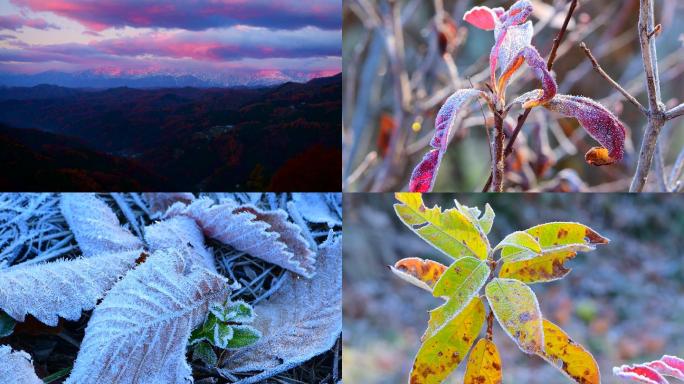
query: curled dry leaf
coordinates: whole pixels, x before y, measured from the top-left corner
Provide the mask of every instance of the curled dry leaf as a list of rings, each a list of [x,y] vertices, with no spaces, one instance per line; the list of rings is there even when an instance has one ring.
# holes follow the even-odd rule
[[[235,351],[227,362],[226,367],[231,372],[262,371],[258,374],[246,379],[240,383],[255,383],[291,368],[298,364],[330,349],[335,343],[341,332],[342,321],[341,314],[342,267],[341,238],[329,238],[319,249],[317,273],[312,279],[305,279],[291,274],[275,294],[267,301],[255,307],[256,317],[253,326],[262,331],[263,337],[254,345]]]
[[[230,293],[225,279],[200,265],[192,263],[192,259],[177,251],[156,251],[139,267],[131,271],[114,287],[95,310],[89,322],[72,372],[66,383],[70,384],[114,382],[119,383],[186,383],[192,380],[191,370],[185,359],[186,348],[191,331],[203,322],[210,303],[224,301]]]
[[[88,257],[108,252],[118,252],[142,249],[143,244],[137,237],[121,226],[116,215],[107,204],[94,194],[86,193],[66,193],[61,196],[60,206],[62,213],[75,237],[84,256]]]
[[[142,251],[128,251],[111,254],[104,254],[95,257],[56,261],[37,265],[12,267],[0,273],[0,308],[17,321],[24,321],[27,314],[50,326],[57,326],[59,316],[68,320],[79,320],[83,311],[93,309],[99,300],[127,271],[133,267],[140,256]]]
[[[486,297],[498,322],[507,333],[517,344],[522,351],[533,354],[543,351],[544,345],[544,337],[542,325],[542,318],[537,299],[533,291],[526,285],[518,280],[498,278],[494,278],[485,288]]]
[[[463,361],[479,333],[485,320],[485,309],[481,298],[474,297],[457,316],[450,321],[438,332],[433,336],[425,340],[421,346],[415,359],[410,376],[410,384],[440,384]]]
[[[282,210],[265,211],[250,205],[237,205],[233,202],[225,201],[216,205],[211,199],[201,198],[188,205],[177,203],[170,207],[165,214],[165,218],[181,215],[194,219],[205,235],[232,246],[239,250],[277,265],[306,277],[311,277],[315,272],[315,254],[308,248],[308,244],[301,234],[301,229],[287,220],[287,213]]]
[[[447,268],[447,267],[442,264],[432,260],[413,257],[411,258],[405,258],[396,262],[394,266],[390,266],[391,271],[400,278],[418,287],[426,290],[432,293],[432,289]]]
[[[0,345],[0,378],[2,378],[4,384],[43,384],[43,381],[38,378],[33,367],[31,356],[27,353],[23,351],[12,351],[11,347],[7,345]]]
[[[492,341],[483,338],[479,340],[471,352],[468,361],[464,380],[464,384],[500,384],[502,381],[502,368],[501,361],[497,347]]]

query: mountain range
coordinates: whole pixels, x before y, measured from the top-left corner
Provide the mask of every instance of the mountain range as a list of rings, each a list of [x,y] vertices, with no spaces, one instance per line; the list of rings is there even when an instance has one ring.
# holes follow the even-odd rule
[[[0,87],[0,168],[0,184],[4,189],[29,190],[253,190],[293,191],[302,190],[333,191],[340,189],[341,149],[341,75],[314,79],[304,83],[288,82],[274,86],[228,88],[207,87],[139,88],[126,87],[77,89],[51,85],[28,87]]]

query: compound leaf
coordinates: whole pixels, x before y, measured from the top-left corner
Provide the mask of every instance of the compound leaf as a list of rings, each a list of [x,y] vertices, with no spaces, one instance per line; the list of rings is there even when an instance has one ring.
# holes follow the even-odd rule
[[[32,361],[31,356],[27,353],[23,351],[12,351],[11,347],[7,345],[0,345],[0,376],[5,384],[43,384],[43,381],[39,379],[35,372]]]
[[[472,255],[484,260],[487,256],[489,246],[486,239],[470,220],[456,208],[448,209],[442,212],[441,208],[437,206],[428,209],[424,204],[420,193],[396,193],[395,197],[401,204],[394,204],[395,211],[399,217],[410,229],[427,242],[445,254],[455,259],[468,255]]]
[[[447,297],[447,302],[441,306],[431,311],[427,329],[422,339],[426,339],[432,337],[454,318],[465,307],[484,285],[490,273],[490,269],[485,261],[469,256],[457,260],[444,272],[439,280],[433,288],[433,295],[436,297]]]
[[[142,265],[131,271],[117,284],[113,287],[99,306],[95,309],[89,322],[72,373],[65,383],[72,384],[113,382],[120,383],[185,383],[192,381],[191,370],[185,359],[186,347],[192,330],[205,320],[210,302],[225,301],[230,293],[225,279],[221,276],[211,272],[182,253],[170,249],[155,252]]]
[[[522,351],[532,354],[543,351],[544,339],[541,314],[536,296],[528,286],[518,280],[501,278],[494,278],[485,288],[486,296],[497,320],[507,333],[518,345]]]
[[[142,241],[129,231],[121,226],[116,215],[108,205],[94,194],[90,193],[66,193],[61,196],[60,206],[62,213],[74,235],[84,256],[89,257],[108,252],[118,252],[142,249]]]
[[[462,311],[433,336],[425,340],[421,346],[415,359],[410,376],[410,384],[438,384],[443,382],[446,378],[464,359],[481,330],[485,317],[485,310],[483,302],[479,297],[474,297]]]
[[[17,321],[24,321],[27,314],[33,315],[36,319],[50,326],[56,326],[60,317],[70,320],[79,320],[83,311],[93,309],[99,300],[127,271],[135,266],[136,260],[141,256],[141,251],[128,251],[111,254],[104,254],[95,257],[64,260],[34,265],[12,267],[0,273],[0,308]]]
[[[598,365],[591,354],[580,345],[574,342],[563,330],[553,323],[543,318],[543,325],[545,350],[538,354],[550,363],[568,377],[578,383],[585,384],[600,384],[600,374]]]
[[[411,257],[402,259],[396,262],[394,266],[390,266],[391,271],[400,278],[418,287],[426,290],[432,293],[432,289],[447,268],[447,267],[440,263],[429,259],[422,259],[415,257]]]
[[[471,352],[468,361],[464,380],[464,384],[500,384],[502,381],[502,371],[501,360],[496,346],[492,341],[483,338],[479,340]]]

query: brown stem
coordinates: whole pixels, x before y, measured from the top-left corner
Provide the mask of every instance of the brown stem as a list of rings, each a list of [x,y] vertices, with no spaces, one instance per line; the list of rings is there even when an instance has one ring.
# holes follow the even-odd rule
[[[505,136],[503,126],[503,120],[502,111],[498,110],[494,115],[494,131],[491,137],[492,165],[492,191],[497,192],[503,192],[503,183],[505,163],[504,160],[504,140]]]
[[[578,4],[578,0],[571,0],[570,6],[562,26],[553,43],[547,62],[547,68],[550,72],[552,68],[556,58],[558,48],[565,35],[569,22]],[[529,114],[530,109],[525,109],[523,113],[519,116],[517,125],[506,147],[504,158],[507,158],[512,152],[514,143],[523,125]],[[493,176],[491,172],[483,190],[484,192],[488,191],[492,181]]]
[[[493,320],[494,314],[493,316],[493,311],[490,306],[489,311],[487,317],[487,322],[486,339],[490,341],[492,341],[493,337]]]

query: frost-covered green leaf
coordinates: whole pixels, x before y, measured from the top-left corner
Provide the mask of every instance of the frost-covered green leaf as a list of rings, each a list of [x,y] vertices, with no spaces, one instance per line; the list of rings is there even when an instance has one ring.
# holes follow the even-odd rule
[[[289,221],[287,213],[282,210],[265,211],[251,205],[238,205],[230,201],[224,201],[216,205],[210,198],[201,198],[188,205],[181,203],[176,203],[167,210],[165,218],[182,215],[190,217],[195,220],[205,235],[232,246],[253,256],[275,264],[306,277],[311,277],[315,272],[315,254],[308,248],[308,244],[301,234],[301,228]]]
[[[210,303],[227,300],[229,290],[226,280],[180,252],[169,250],[155,252],[142,265],[131,271],[112,289],[99,306],[95,309],[86,329],[85,335],[72,372],[66,383],[72,384],[113,382],[122,383],[185,383],[192,380],[191,370],[185,359],[186,346],[192,330],[204,320]]]
[[[56,326],[60,317],[70,320],[80,319],[83,311],[93,309],[99,300],[125,273],[135,265],[136,259],[140,257],[142,251],[127,251],[111,254],[103,254],[94,257],[71,260],[64,260],[28,266],[19,265],[0,272],[0,308],[17,321],[24,321],[27,314],[33,315],[36,319],[50,326]]]
[[[447,302],[441,306],[431,311],[427,329],[423,338],[427,338],[431,337],[441,330],[445,325],[451,322],[479,291],[484,285],[490,273],[490,269],[485,261],[469,256],[457,260],[446,269],[432,290],[434,296],[447,298]]]
[[[192,360],[200,360],[206,364],[212,367],[217,366],[218,358],[212,347],[206,342],[201,342],[193,346],[193,351]]]
[[[291,274],[276,293],[271,298],[255,307],[256,318],[253,324],[263,335],[260,340],[250,346],[235,350],[227,361],[226,368],[233,372],[246,372],[255,371],[259,373],[241,382],[250,383],[259,382],[288,369],[332,348],[341,332],[342,320],[341,314],[342,274],[341,238],[331,238],[320,246],[317,258],[317,273],[313,278],[307,279]]]
[[[486,296],[497,320],[507,333],[518,345],[522,351],[532,354],[543,351],[544,345],[544,335],[542,325],[542,318],[537,299],[533,291],[526,285],[518,280],[498,278],[494,278],[485,288]]]
[[[227,348],[232,349],[245,347],[251,345],[255,343],[260,339],[262,335],[260,331],[251,326],[247,325],[237,325],[233,327],[233,336],[228,342]]]
[[[16,322],[13,318],[6,314],[4,311],[0,310],[0,338],[7,337],[13,333]]]
[[[89,257],[108,252],[109,253],[142,249],[143,245],[141,240],[135,236],[129,231],[121,226],[116,215],[108,205],[94,194],[88,193],[66,193],[61,195],[61,200],[60,204],[62,213],[75,237],[84,256]]]
[[[23,351],[12,351],[11,347],[7,345],[0,345],[0,377],[2,380],[3,384],[43,384],[43,381],[39,379],[35,372],[32,362],[31,356],[27,353]]]
[[[254,319],[254,312],[252,307],[244,301],[235,301],[224,306],[215,304],[210,307],[210,311],[218,320],[226,322],[243,323],[251,323]]]

